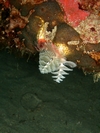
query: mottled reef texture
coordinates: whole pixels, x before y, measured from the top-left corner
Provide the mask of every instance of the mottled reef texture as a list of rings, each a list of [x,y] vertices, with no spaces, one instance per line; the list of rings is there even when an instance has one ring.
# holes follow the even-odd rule
[[[66,58],[71,61],[75,62],[79,68],[83,69],[84,73],[92,73],[96,74],[95,77],[95,81],[97,81],[100,76],[100,44],[99,40],[92,40],[94,41],[92,44],[91,38],[95,38],[98,36],[98,32],[100,32],[100,27],[99,23],[100,15],[99,7],[100,3],[97,1],[92,2],[91,0],[85,1],[81,0],[77,2],[79,10],[87,12],[92,16],[96,14],[96,23],[98,24],[98,28],[92,26],[95,26],[95,21],[92,21],[94,22],[91,27],[88,22],[88,20],[83,20],[83,21],[79,23],[77,27],[73,27],[67,18],[65,19],[66,14],[64,8],[66,8],[62,5],[60,0],[57,1],[53,0],[40,0],[32,2],[31,0],[25,0],[27,1],[21,0],[9,0],[11,1],[7,0],[6,1],[2,0],[0,2],[0,42],[1,48],[6,48],[13,49],[18,52],[22,54],[30,54],[33,56],[37,54],[38,52],[36,48],[37,44],[37,35],[40,29],[41,29],[41,25],[46,22],[49,22],[49,25],[48,30],[52,30],[56,25],[57,27],[57,33],[54,39],[54,43],[55,45],[58,43],[65,44],[67,49],[68,49],[68,53],[66,54]],[[86,38],[84,36],[88,29],[91,31],[90,36]],[[89,18],[89,22],[93,20]]]

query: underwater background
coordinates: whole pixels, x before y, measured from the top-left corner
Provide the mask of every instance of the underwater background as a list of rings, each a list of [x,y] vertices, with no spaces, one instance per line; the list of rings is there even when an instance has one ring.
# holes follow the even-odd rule
[[[54,82],[52,78],[51,79],[51,74],[44,75],[39,73],[38,64],[34,59],[29,59],[27,63],[27,58],[21,58],[17,57],[13,54],[11,54],[6,50],[2,50],[0,53],[0,133],[100,133],[100,81],[94,84],[92,75],[86,75],[80,70],[76,68],[66,77],[63,82],[59,83]]]

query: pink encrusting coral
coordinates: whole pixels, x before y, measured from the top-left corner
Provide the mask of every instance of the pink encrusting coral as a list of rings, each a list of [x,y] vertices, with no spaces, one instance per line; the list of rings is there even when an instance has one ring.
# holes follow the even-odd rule
[[[89,14],[89,12],[79,9],[79,5],[78,0],[57,0],[59,3],[59,5],[60,3],[64,11],[66,16],[64,17],[67,18],[68,23],[72,25],[71,26],[75,27],[78,26],[81,21],[86,19]]]

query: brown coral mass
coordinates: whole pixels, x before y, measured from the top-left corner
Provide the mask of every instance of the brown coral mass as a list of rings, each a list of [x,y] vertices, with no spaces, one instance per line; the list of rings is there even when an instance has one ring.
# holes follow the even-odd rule
[[[47,0],[22,0],[21,4],[23,4],[21,5],[29,3],[33,5],[35,4],[39,4]]]
[[[64,21],[64,13],[61,8],[57,1],[53,0],[43,1],[45,0],[34,0],[35,5],[34,3],[33,5],[33,0],[10,0],[10,5],[11,3],[9,10],[10,11],[9,15],[2,20],[2,11],[6,16],[7,12],[5,9],[3,4],[3,6],[2,6],[5,12],[3,12],[2,7],[0,13],[1,17],[0,24],[0,30],[2,31],[0,34],[0,41],[4,46],[5,48],[5,44],[11,46],[9,45],[14,46],[14,48],[20,49],[18,50],[23,53],[23,51],[27,50],[27,53],[30,54],[30,53],[34,55],[35,51],[37,53],[35,48],[38,42],[37,37],[37,35],[40,29],[41,29],[41,25],[46,22],[49,22],[48,29],[46,30],[50,31],[55,27],[53,26],[57,26],[57,32],[53,41],[54,44],[60,47],[62,43],[66,50],[65,55],[67,59],[76,63],[78,67],[83,69],[85,73],[100,72],[100,43],[96,41],[92,43],[88,42],[90,41],[85,42],[83,39],[78,32]],[[97,30],[96,29],[96,24],[94,27],[93,24],[90,28],[89,34],[91,33],[90,32],[94,34]],[[90,23],[84,23],[84,27],[88,27]],[[84,28],[81,27],[82,33],[84,32]],[[93,20],[93,18],[91,18],[89,22]],[[93,39],[93,36],[90,38]],[[100,28],[100,26],[98,27],[97,28]],[[97,36],[98,38],[98,33]]]

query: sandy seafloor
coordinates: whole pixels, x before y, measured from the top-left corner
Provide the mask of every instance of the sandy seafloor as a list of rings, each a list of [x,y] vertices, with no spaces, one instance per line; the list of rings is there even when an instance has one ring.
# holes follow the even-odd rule
[[[16,58],[16,56],[5,51],[0,51],[0,133],[100,133],[100,81],[94,84],[93,81],[92,76],[90,75],[85,76],[82,71],[75,68],[73,72],[70,72],[70,75],[65,77],[67,78],[63,82],[59,84],[54,82],[51,77],[51,74],[44,75],[40,74],[38,68],[38,64],[31,59],[27,63],[26,58]]]

